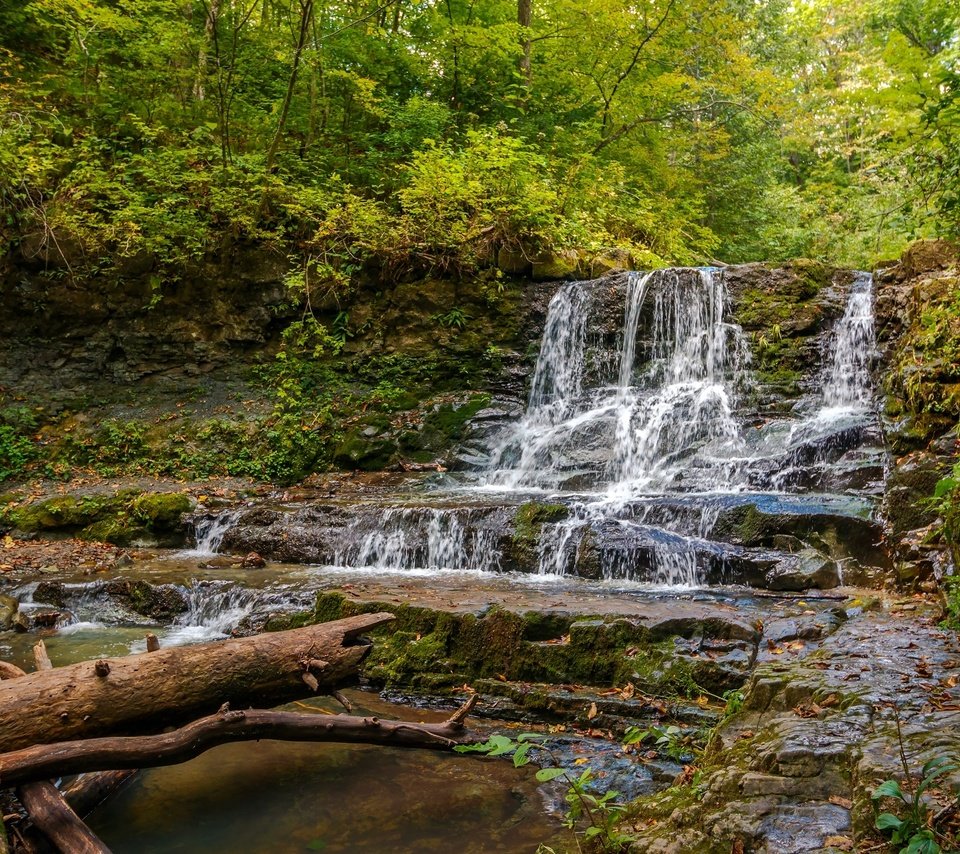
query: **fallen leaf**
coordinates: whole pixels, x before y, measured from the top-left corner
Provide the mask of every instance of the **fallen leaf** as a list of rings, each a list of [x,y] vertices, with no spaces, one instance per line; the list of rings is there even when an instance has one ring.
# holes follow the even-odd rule
[[[831,795],[828,799],[830,803],[841,807],[848,810],[852,808],[852,800],[836,795]]]
[[[824,839],[824,847],[837,849],[841,851],[854,851],[854,842],[851,838],[842,836],[830,836]]]
[[[820,706],[814,703],[807,704],[803,703],[793,708],[793,712],[798,716],[802,718],[813,718],[818,716],[822,710]]]

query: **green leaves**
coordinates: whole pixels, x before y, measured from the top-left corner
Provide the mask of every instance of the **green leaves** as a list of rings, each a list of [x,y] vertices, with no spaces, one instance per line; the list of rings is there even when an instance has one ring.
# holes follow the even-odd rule
[[[879,813],[874,824],[878,830],[890,832],[893,844],[907,843],[900,854],[939,854],[941,850],[936,835],[924,795],[937,780],[960,770],[960,766],[949,756],[937,756],[926,762],[921,768],[920,777],[911,795],[905,793],[900,783],[892,779],[886,780],[873,790],[872,799],[876,801],[886,797],[901,801],[905,807],[904,814],[899,816],[889,812]]]
[[[564,769],[560,768],[542,768],[536,774],[536,778],[539,782],[544,783],[557,779],[565,775]]]
[[[883,797],[893,797],[903,800],[907,800],[899,783],[895,780],[890,779],[884,782],[873,790],[872,799],[876,800]]]

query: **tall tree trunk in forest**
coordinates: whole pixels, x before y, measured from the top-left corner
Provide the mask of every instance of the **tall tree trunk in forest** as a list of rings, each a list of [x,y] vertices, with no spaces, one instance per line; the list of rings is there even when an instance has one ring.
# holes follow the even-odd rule
[[[518,0],[517,9],[517,21],[520,28],[520,40],[521,54],[519,62],[519,69],[525,87],[528,91],[532,84],[532,44],[531,35],[532,13],[532,0]]]
[[[205,81],[207,70],[207,46],[213,42],[220,8],[220,0],[210,0],[209,6],[204,4],[205,12],[204,41],[201,45],[199,50],[196,79],[194,85],[194,96],[196,100],[201,102],[205,100]]]
[[[313,0],[298,0],[300,8],[300,20],[297,44],[294,51],[293,60],[289,79],[275,133],[268,149],[265,162],[265,171],[268,175],[273,169],[277,152],[284,132],[293,96],[295,91],[301,59],[305,48],[313,14],[314,4]],[[261,204],[261,213],[264,212],[267,197],[265,189]]]

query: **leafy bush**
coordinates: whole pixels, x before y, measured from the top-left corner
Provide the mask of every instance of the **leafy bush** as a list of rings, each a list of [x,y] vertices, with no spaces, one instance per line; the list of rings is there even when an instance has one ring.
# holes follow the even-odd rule
[[[11,425],[0,425],[0,482],[17,476],[23,473],[28,464],[35,458],[36,452],[34,444],[30,438],[15,430]]]

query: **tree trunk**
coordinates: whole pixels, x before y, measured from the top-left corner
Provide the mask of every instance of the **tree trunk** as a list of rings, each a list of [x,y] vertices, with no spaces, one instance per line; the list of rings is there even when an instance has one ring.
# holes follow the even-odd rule
[[[194,87],[194,98],[201,103],[205,98],[205,81],[207,73],[207,45],[214,41],[214,33],[218,20],[220,8],[220,0],[210,0],[209,6],[205,6],[204,42],[200,45],[198,57],[197,69]]]
[[[439,724],[413,723],[347,715],[311,714],[259,710],[231,711],[225,706],[217,713],[170,732],[141,737],[111,737],[33,746],[0,755],[0,780],[10,785],[80,772],[168,765],[184,762],[222,743],[266,739],[290,741],[376,744],[386,746],[445,749],[476,740],[463,726],[463,719],[477,700],[474,694],[470,701],[448,720]]]
[[[80,663],[0,682],[0,752],[34,745],[127,732],[155,730],[212,712],[226,702],[238,707],[259,703],[273,706],[303,696],[322,686],[335,687],[353,675],[371,647],[357,636],[394,618],[388,613],[362,615],[294,630],[169,649],[118,658]]]
[[[70,807],[54,783],[37,780],[24,783],[15,793],[32,821],[34,833],[37,829],[62,852],[81,854],[110,854],[109,850]],[[38,672],[51,671],[52,667],[43,639],[34,645],[33,652]],[[7,665],[8,678],[23,678],[26,674],[14,665]],[[5,833],[3,851],[8,850]]]
[[[519,70],[525,86],[529,91],[532,84],[532,50],[531,29],[532,19],[532,0],[518,0],[517,7],[517,19],[520,30],[520,38],[521,54],[519,62]]]
[[[268,175],[272,171],[275,159],[285,127],[296,85],[301,60],[307,40],[313,13],[313,0],[300,0],[300,7],[301,11],[298,38],[294,52],[291,70],[276,130],[266,154],[265,163],[265,171]],[[261,203],[261,212],[264,210]]]

